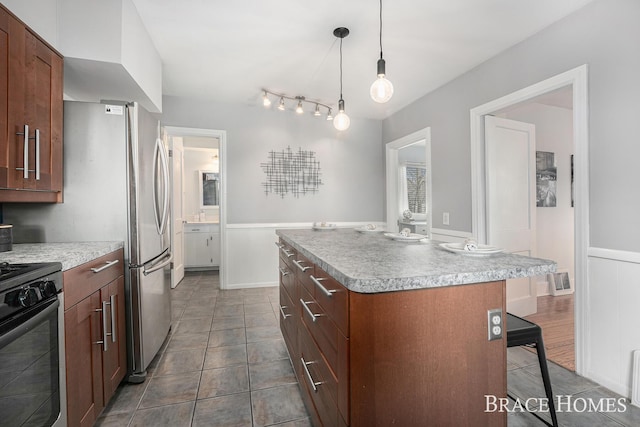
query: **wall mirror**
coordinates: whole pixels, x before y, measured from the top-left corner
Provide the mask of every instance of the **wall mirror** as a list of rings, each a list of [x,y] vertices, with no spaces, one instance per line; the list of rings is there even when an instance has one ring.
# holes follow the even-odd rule
[[[219,206],[219,174],[213,171],[207,170],[198,170],[199,178],[199,192],[200,208],[210,208]]]

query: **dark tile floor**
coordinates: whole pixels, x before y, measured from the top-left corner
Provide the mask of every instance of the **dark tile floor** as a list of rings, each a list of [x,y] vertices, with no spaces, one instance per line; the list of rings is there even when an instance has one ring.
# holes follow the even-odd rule
[[[188,273],[179,286],[171,291],[173,316],[172,330],[165,344],[150,366],[147,380],[139,385],[122,384],[97,422],[96,426],[151,426],[155,427],[204,426],[215,427],[238,426],[256,427],[261,426],[304,427],[310,425],[278,325],[278,288],[220,290],[217,272]],[[571,396],[574,411],[557,413],[561,426],[640,426],[640,409],[627,404],[624,412],[580,411],[582,404],[590,399],[596,403],[602,398],[619,398],[611,392],[550,362],[550,370],[555,395]],[[509,348],[508,353],[508,392],[522,401],[531,397],[544,397],[536,355],[522,348]],[[508,427],[532,426],[537,427],[544,425],[539,419],[527,412],[508,413]],[[550,420],[546,412],[536,412],[541,417]]]

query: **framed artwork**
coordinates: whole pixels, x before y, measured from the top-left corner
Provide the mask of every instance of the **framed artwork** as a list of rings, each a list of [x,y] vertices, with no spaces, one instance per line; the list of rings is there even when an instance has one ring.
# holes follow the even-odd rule
[[[574,291],[572,284],[569,277],[568,272],[560,272],[556,273],[548,274],[548,281],[550,285],[551,294],[554,296],[564,295],[573,293]]]
[[[551,152],[536,151],[536,207],[556,207],[557,177],[557,169],[555,163],[555,154]]]

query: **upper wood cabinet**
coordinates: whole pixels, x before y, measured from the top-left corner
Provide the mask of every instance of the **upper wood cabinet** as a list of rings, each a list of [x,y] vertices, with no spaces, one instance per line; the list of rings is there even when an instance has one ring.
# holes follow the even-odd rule
[[[63,126],[63,57],[42,40],[23,23],[0,4],[0,83],[0,127],[0,202],[62,202],[63,152],[62,130]]]

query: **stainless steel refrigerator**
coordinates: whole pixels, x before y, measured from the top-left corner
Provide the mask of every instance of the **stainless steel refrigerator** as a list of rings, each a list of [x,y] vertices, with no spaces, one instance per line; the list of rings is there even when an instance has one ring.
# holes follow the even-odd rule
[[[16,237],[23,241],[58,242],[121,240],[125,242],[125,284],[126,288],[129,367],[128,381],[137,382],[144,381],[147,368],[168,335],[171,321],[170,286],[170,191],[168,149],[159,137],[159,119],[136,104],[106,104],[65,101],[64,106],[64,203],[55,205],[4,205],[4,219],[11,222],[24,235]]]

